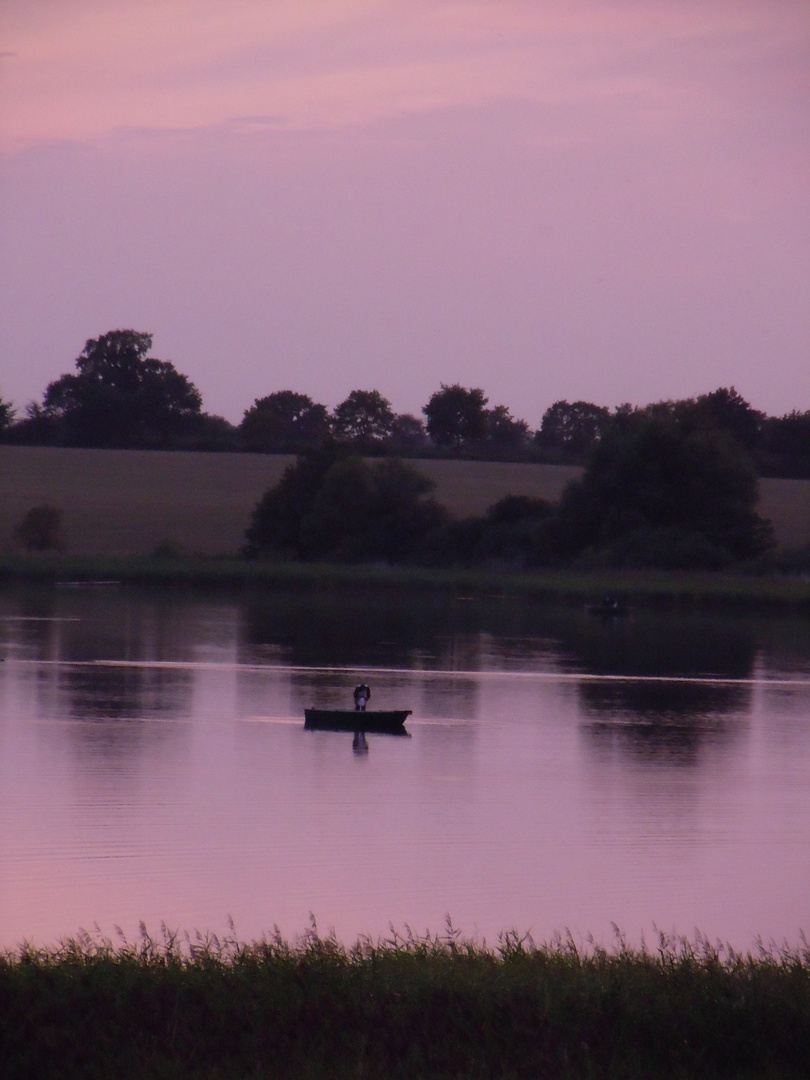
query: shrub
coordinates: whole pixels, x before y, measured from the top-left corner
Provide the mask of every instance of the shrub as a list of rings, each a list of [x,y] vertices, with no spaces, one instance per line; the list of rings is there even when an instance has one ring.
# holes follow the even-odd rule
[[[15,530],[15,537],[28,552],[62,551],[64,547],[62,528],[63,513],[61,509],[45,504],[30,509]]]

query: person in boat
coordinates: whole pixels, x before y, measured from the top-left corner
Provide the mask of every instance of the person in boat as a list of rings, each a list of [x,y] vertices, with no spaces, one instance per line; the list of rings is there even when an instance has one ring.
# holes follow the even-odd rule
[[[370,689],[367,684],[361,683],[354,689],[354,695],[355,711],[365,711],[366,704],[370,697]]]

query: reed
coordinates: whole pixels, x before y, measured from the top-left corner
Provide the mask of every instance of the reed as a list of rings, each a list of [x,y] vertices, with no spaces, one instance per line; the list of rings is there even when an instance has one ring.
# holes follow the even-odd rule
[[[631,948],[618,937],[614,948],[578,947],[569,936],[542,945],[512,932],[503,934],[495,950],[463,939],[450,924],[440,936],[393,932],[384,940],[361,939],[348,949],[314,925],[293,944],[276,934],[252,943],[164,931],[154,938],[144,928],[135,942],[81,934],[47,950],[27,944],[0,957],[0,1069],[5,1077],[72,1078],[282,1078],[308,1080],[354,1078],[522,1078],[805,1077],[810,1056],[810,949],[771,948],[743,955],[700,938],[690,941],[660,935],[653,948]]]

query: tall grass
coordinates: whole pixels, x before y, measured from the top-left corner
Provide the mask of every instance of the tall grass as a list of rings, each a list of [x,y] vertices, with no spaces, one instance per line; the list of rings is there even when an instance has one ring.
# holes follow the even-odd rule
[[[631,949],[619,938],[614,949],[578,948],[570,938],[539,945],[514,933],[504,934],[495,950],[465,940],[451,927],[438,936],[393,933],[384,941],[362,939],[349,949],[313,928],[293,945],[276,935],[253,943],[164,932],[156,940],[142,926],[139,940],[116,942],[83,934],[47,951],[28,944],[0,958],[0,1072],[4,1077],[206,1078],[401,1078],[736,1077],[806,1077],[810,1055],[810,949],[768,948],[746,956],[702,940],[659,938],[653,948]]]

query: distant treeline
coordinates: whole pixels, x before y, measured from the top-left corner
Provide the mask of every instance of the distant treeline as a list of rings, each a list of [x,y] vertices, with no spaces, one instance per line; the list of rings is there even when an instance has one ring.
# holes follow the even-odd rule
[[[492,406],[482,389],[442,384],[422,409],[423,418],[394,411],[390,402],[376,389],[355,389],[331,411],[304,394],[288,389],[274,390],[253,402],[238,425],[203,411],[201,395],[193,383],[170,363],[149,357],[153,336],[131,330],[117,330],[87,341],[74,369],[48,385],[40,402],[30,402],[20,416],[12,403],[0,400],[0,440],[12,444],[135,449],[238,451],[265,453],[302,453],[333,439],[365,456],[454,457],[583,465],[611,427],[631,414],[688,414],[734,438],[762,477],[810,478],[810,410],[772,418],[752,408],[732,386],[686,400],[662,402],[640,408],[625,404],[613,409],[587,402],[557,401],[546,410],[536,431],[502,404]]]

